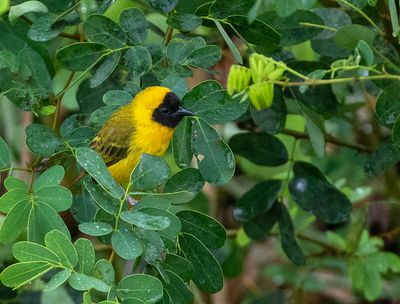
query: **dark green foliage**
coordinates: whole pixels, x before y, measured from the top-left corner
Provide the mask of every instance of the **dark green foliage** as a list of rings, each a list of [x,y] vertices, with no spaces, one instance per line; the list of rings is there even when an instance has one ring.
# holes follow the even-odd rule
[[[109,0],[61,1],[0,1],[0,243],[0,302],[38,302],[30,294],[38,294],[41,303],[74,302],[107,304],[184,303],[199,302],[199,289],[206,302],[215,299],[203,293],[217,293],[230,278],[243,275],[249,264],[257,268],[259,280],[248,290],[247,281],[237,290],[244,303],[286,302],[282,294],[313,296],[315,300],[334,302],[325,277],[344,282],[335,288],[359,302],[389,301],[397,297],[395,274],[400,272],[400,260],[395,242],[398,230],[393,207],[398,203],[398,172],[400,134],[398,12],[395,1],[373,1],[359,0],[337,1],[333,9],[331,1],[295,0],[190,0],[113,1]],[[180,121],[165,157],[143,154],[126,184],[119,185],[111,175],[101,156],[88,147],[98,131],[115,111],[132,101],[139,92],[149,86],[167,86],[179,97],[183,106],[196,114]],[[235,293],[227,288],[228,299],[236,304]],[[285,289],[283,293],[263,293],[274,288]],[[370,223],[374,224],[374,236],[368,233]],[[364,210],[371,202],[376,209]],[[151,137],[149,143],[159,145]]]

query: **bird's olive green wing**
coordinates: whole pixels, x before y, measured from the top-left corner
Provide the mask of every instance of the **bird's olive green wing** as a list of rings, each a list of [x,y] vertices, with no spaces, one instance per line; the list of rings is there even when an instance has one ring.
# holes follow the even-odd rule
[[[135,130],[131,117],[127,115],[127,111],[123,112],[122,108],[112,115],[90,144],[90,147],[101,155],[108,166],[114,164],[122,159],[127,157],[129,151],[131,139]]]

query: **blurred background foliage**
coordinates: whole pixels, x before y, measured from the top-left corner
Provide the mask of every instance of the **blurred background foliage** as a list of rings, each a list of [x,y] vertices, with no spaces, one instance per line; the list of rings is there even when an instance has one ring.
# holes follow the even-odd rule
[[[118,303],[302,303],[396,303],[400,300],[399,215],[399,91],[400,87],[399,3],[393,0],[196,0],[10,1],[0,0],[0,137],[1,199],[0,266],[18,265],[1,274],[0,303]],[[146,191],[142,214],[156,223],[143,222],[126,210],[114,212],[125,191],[111,180],[105,168],[86,146],[110,114],[146,87],[152,85],[169,86],[200,118],[181,122],[165,159],[143,158],[137,173],[147,167],[159,168],[149,180],[141,180],[140,189]],[[53,251],[64,269],[56,274],[49,266],[27,254],[36,250],[43,256]],[[77,189],[67,189],[76,175],[79,164],[91,174]],[[117,215],[124,223],[120,228],[113,217]],[[18,275],[26,271],[32,273],[21,279]],[[65,244],[59,252],[54,244]],[[270,75],[280,68],[279,77]],[[48,156],[51,162],[41,163]]]

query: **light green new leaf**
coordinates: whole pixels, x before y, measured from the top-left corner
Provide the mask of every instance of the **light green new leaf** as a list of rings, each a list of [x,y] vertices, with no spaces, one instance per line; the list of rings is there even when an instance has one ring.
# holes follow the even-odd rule
[[[167,228],[171,223],[169,218],[164,216],[159,216],[147,214],[139,211],[125,211],[121,213],[121,219],[129,223],[144,229],[153,230],[162,230]]]
[[[118,255],[123,258],[128,260],[136,258],[142,254],[143,248],[142,244],[138,238],[133,234],[132,230],[125,227],[123,227],[113,233],[111,239],[112,246]]]
[[[65,171],[63,167],[59,165],[57,165],[48,169],[42,173],[34,180],[33,187],[33,191],[37,191],[39,189],[43,187],[56,186],[60,185],[65,173]]]
[[[104,282],[94,277],[90,276],[80,273],[75,272],[69,277],[68,282],[71,286],[73,288],[80,291],[85,291],[93,288],[101,292],[108,292],[110,287]]]
[[[80,231],[86,234],[94,236],[101,236],[106,235],[112,232],[113,228],[110,224],[103,222],[89,222],[85,223],[82,223],[78,226]]]
[[[32,207],[28,202],[23,200],[15,205],[10,211],[5,218],[2,223],[0,229],[0,242],[6,244],[15,241],[26,227],[28,221],[29,213]]]

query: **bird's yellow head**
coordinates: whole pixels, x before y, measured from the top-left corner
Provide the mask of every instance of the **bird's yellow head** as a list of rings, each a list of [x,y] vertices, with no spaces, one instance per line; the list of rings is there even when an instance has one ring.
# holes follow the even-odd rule
[[[147,117],[151,121],[160,124],[165,127],[171,128],[175,128],[184,116],[193,116],[194,114],[181,106],[179,97],[166,87],[157,86],[153,86],[145,89],[136,96],[133,102],[136,114],[135,116],[140,115],[142,118]]]

